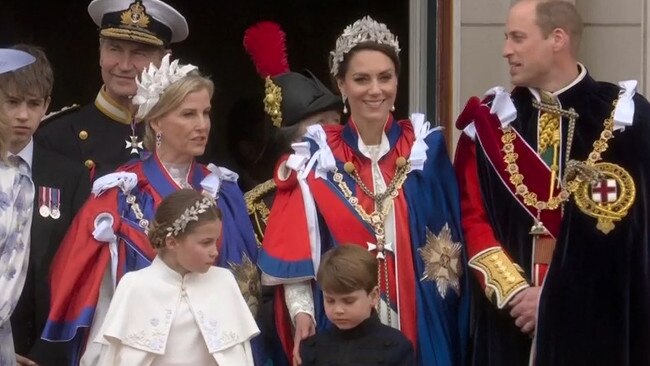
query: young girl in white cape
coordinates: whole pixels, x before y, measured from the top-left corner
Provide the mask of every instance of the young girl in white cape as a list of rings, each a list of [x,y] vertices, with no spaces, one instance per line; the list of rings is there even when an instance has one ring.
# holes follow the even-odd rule
[[[95,341],[103,344],[99,365],[141,365],[145,366],[198,365],[240,366],[253,365],[250,339],[260,332],[230,271],[213,265],[218,254],[217,243],[221,233],[221,213],[212,198],[190,189],[182,189],[166,197],[159,206],[149,233],[150,243],[159,252],[150,267],[125,274],[119,283],[98,337]]]

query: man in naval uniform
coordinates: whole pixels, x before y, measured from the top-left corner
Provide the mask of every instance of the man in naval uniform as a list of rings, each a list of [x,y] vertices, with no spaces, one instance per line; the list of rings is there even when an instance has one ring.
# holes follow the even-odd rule
[[[48,149],[85,164],[90,171],[92,179],[114,171],[117,167],[131,159],[137,157],[142,150],[141,138],[145,129],[134,121],[130,97],[136,94],[135,78],[151,63],[159,65],[162,58],[169,50],[170,44],[182,41],[188,36],[188,26],[184,16],[167,4],[158,0],[93,0],[88,7],[88,12],[99,28],[99,60],[103,84],[94,101],[82,107],[69,109],[45,121],[35,136],[38,142]]]
[[[512,6],[507,20],[503,55],[508,61],[513,89],[509,94],[502,88],[491,88],[484,101],[472,97],[458,119],[457,127],[463,130],[455,161],[461,193],[462,223],[468,250],[469,266],[474,269],[484,294],[477,294],[475,310],[473,360],[475,365],[491,366],[550,365],[650,365],[650,219],[650,105],[644,97],[635,93],[636,80],[614,84],[595,81],[576,58],[583,27],[582,19],[570,2],[555,0],[522,0]]]

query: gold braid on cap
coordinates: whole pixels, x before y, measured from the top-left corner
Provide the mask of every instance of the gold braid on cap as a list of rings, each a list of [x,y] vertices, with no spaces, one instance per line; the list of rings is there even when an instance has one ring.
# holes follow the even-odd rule
[[[265,77],[265,96],[263,101],[264,103],[265,112],[271,117],[273,125],[278,128],[280,128],[282,123],[282,114],[281,110],[282,96],[282,91],[281,87],[274,83],[270,76]]]
[[[331,73],[335,78],[338,73],[340,64],[347,53],[360,43],[367,42],[374,42],[392,47],[398,55],[400,51],[398,39],[394,34],[392,34],[385,24],[377,22],[369,16],[366,16],[361,19],[346,27],[341,35],[337,40],[335,49],[330,52],[331,60]]]
[[[187,208],[181,216],[176,219],[170,226],[165,228],[166,232],[167,232],[166,237],[175,237],[184,232],[189,222],[194,221],[198,221],[198,215],[206,212],[208,208],[216,206],[216,201],[212,197],[206,196],[204,198],[195,202],[195,204]]]

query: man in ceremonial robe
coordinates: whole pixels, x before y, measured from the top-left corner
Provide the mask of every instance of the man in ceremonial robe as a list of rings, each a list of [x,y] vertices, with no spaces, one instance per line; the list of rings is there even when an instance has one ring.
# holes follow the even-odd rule
[[[647,176],[650,171],[650,106],[645,98],[635,92],[636,80],[613,84],[595,81],[576,58],[583,27],[580,17],[573,5],[563,1],[522,0],[513,5],[508,16],[503,56],[507,59],[514,88],[510,94],[502,88],[491,88],[483,101],[472,97],[458,119],[457,127],[463,130],[455,161],[461,191],[462,223],[469,254],[469,262],[485,294],[478,294],[475,309],[475,335],[473,363],[479,365],[650,365],[650,308],[649,201]]]

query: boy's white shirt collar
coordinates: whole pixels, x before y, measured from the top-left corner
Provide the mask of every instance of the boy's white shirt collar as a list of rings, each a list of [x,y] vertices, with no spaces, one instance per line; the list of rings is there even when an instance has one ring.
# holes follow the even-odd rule
[[[29,142],[21,151],[16,154],[10,153],[10,156],[16,155],[22,158],[28,165],[30,169],[30,171],[32,170],[33,158],[34,145],[33,138],[32,139],[31,137]]]

